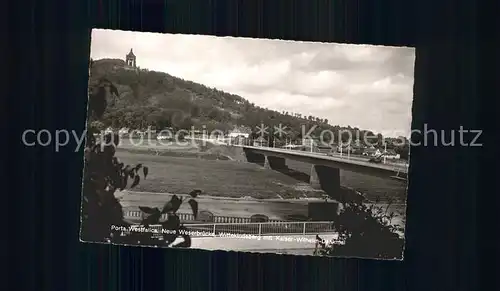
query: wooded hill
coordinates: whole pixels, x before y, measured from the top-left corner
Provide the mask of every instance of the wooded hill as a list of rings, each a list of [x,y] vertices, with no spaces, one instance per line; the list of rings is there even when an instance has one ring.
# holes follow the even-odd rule
[[[328,120],[317,117],[288,112],[280,112],[260,107],[242,97],[173,76],[166,73],[140,69],[128,68],[123,60],[117,59],[92,60],[90,80],[90,90],[100,80],[104,78],[113,83],[118,90],[118,96],[109,97],[107,108],[103,120],[103,126],[117,128],[126,127],[134,129],[143,129],[150,125],[160,129],[171,127],[178,129],[189,129],[193,126],[198,129],[206,128],[209,132],[215,129],[226,131],[238,126],[244,126],[255,131],[256,126],[263,124],[270,127],[280,124],[288,128],[287,138],[300,139],[303,125],[310,129],[313,125],[317,126],[314,132],[317,136],[323,130],[332,130],[335,141],[340,130],[351,130],[351,136],[360,136],[369,135],[381,141],[383,135],[348,127],[341,127],[337,125],[330,125]]]

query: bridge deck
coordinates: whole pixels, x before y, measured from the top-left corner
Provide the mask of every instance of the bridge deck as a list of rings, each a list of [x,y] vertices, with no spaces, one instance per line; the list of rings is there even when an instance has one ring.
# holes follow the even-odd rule
[[[370,175],[380,176],[385,178],[389,178],[401,174],[408,174],[408,168],[405,164],[389,163],[380,163],[382,164],[371,163],[366,159],[357,157],[349,158],[343,158],[335,156],[330,156],[326,154],[276,148],[235,145],[237,146],[255,153],[269,156],[273,156],[287,159],[292,159],[304,162],[334,167]]]
[[[345,158],[339,156],[335,156],[327,155],[323,153],[309,152],[294,150],[290,150],[278,148],[248,146],[242,145],[241,147],[261,152],[281,154],[308,157],[308,158],[325,160],[358,165],[382,169],[393,170],[398,170],[402,172],[407,172],[407,167],[405,164],[393,163],[388,162],[388,163],[377,164],[368,162],[368,158],[353,157]]]

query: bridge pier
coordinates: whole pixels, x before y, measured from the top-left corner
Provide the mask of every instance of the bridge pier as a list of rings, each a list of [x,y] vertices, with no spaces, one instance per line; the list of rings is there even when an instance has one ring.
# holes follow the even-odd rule
[[[310,184],[314,188],[323,190],[330,198],[340,201],[342,193],[341,194],[340,179],[340,171],[338,168],[334,168],[322,165],[311,165]]]
[[[310,176],[310,180],[309,182],[312,188],[320,190],[321,188],[321,187],[318,175],[316,170],[315,165],[311,165]]]
[[[285,158],[276,157],[272,156],[265,156],[264,168],[268,169],[277,170],[283,170],[287,169],[286,161]]]
[[[256,153],[246,149],[244,149],[244,152],[247,162],[252,163],[258,164],[262,166],[264,166],[266,162],[266,157],[265,155]]]

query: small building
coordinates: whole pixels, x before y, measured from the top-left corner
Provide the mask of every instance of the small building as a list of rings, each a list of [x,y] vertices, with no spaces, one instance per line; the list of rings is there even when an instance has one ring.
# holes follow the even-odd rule
[[[241,137],[245,138],[249,138],[249,135],[251,134],[237,131],[233,131],[228,134],[229,139],[230,138],[237,138]]]
[[[364,149],[362,155],[367,156],[378,156],[382,154],[382,152],[380,150],[373,147],[372,147]]]
[[[128,128],[124,127],[120,129],[119,132],[120,135],[125,135],[129,133],[130,131],[130,129]]]
[[[262,137],[259,137],[253,140],[253,146],[262,146],[267,147],[268,145],[268,141]]]
[[[318,151],[318,145],[322,144],[318,138],[303,138],[302,141],[302,145],[305,151],[319,152]]]
[[[364,155],[364,149],[362,146],[348,145],[340,145],[336,147],[335,146],[335,151],[340,153],[341,152],[347,154],[360,155]]]
[[[237,145],[244,145],[248,144],[248,138],[242,135],[239,135],[235,137],[229,137],[229,140],[230,144]]]
[[[112,127],[109,127],[105,129],[104,132],[106,134],[113,133],[114,131]]]
[[[242,137],[246,139],[249,138],[251,131],[250,129],[243,126],[239,126],[241,127],[234,127],[233,130],[229,131],[228,133],[228,137],[231,138],[235,138]]]
[[[259,223],[264,223],[269,221],[269,217],[265,215],[261,214],[255,214],[251,216],[250,219],[251,222],[256,223],[261,222]]]
[[[141,130],[133,130],[130,135],[133,137],[144,137],[146,134],[147,133]]]
[[[307,146],[311,147],[310,146],[312,145],[313,147],[317,146],[320,142],[319,143],[319,139],[315,138],[303,138],[302,141],[302,145]]]

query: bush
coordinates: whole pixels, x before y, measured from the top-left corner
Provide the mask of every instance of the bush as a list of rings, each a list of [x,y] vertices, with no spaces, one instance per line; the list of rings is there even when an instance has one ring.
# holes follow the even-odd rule
[[[82,204],[81,238],[86,241],[99,242],[134,243],[160,245],[176,247],[188,247],[192,244],[189,235],[181,231],[186,229],[181,223],[176,213],[183,201],[175,195],[165,205],[162,209],[141,207],[142,210],[150,215],[141,222],[142,227],[157,224],[171,232],[159,238],[152,232],[122,231],[130,230],[131,224],[124,220],[123,210],[121,205],[114,195],[117,190],[124,190],[129,184],[131,189],[139,184],[142,178],[146,179],[149,171],[148,167],[141,164],[135,165],[123,165],[115,155],[116,148],[119,143],[119,134],[106,134],[98,143],[93,134],[100,131],[96,128],[105,111],[107,91],[119,94],[113,84],[106,80],[102,80],[90,91],[88,120],[83,179]],[[198,203],[194,198],[202,191],[196,190],[190,193],[192,198],[188,201],[196,218],[198,210]],[[171,245],[180,236],[183,240],[180,244]],[[167,219],[160,223],[161,214],[166,214]],[[104,86],[110,86],[109,90],[104,90]]]
[[[314,253],[320,255],[352,257],[380,258],[389,259],[401,258],[404,247],[404,239],[397,233],[402,231],[402,228],[391,224],[392,220],[395,216],[394,212],[388,213],[388,209],[391,203],[384,207],[373,204],[369,206],[360,202],[351,202],[347,203],[343,203],[343,207],[337,219],[333,222],[334,228],[338,233],[338,240],[331,242],[326,242],[317,236],[319,248]],[[380,201],[377,199],[376,204]]]

